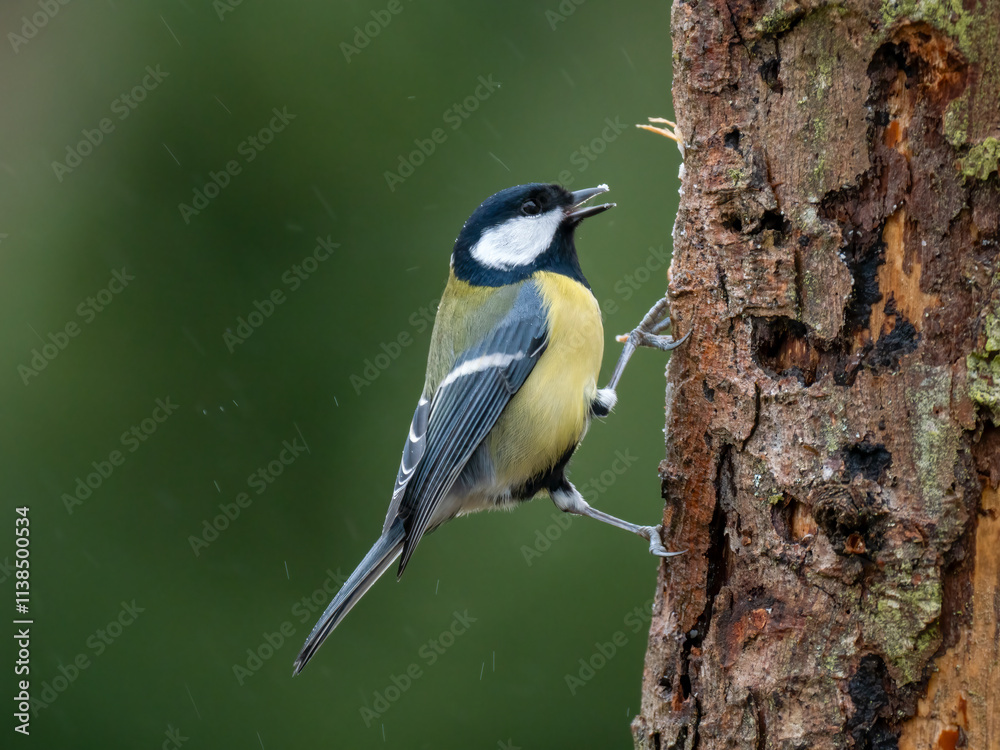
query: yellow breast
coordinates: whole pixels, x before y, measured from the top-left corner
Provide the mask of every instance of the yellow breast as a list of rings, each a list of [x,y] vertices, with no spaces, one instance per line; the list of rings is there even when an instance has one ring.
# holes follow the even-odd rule
[[[566,276],[549,272],[538,272],[533,277],[546,303],[549,334],[548,346],[524,384],[504,411],[491,434],[491,447],[498,484],[518,484],[546,471],[582,439],[589,423],[590,405],[595,395],[603,354],[603,328],[599,306],[589,289]]]

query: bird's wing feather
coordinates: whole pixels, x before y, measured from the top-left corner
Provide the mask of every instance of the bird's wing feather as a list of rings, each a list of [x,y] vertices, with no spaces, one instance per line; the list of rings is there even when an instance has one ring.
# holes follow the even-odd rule
[[[399,569],[401,574],[417,544],[426,530],[440,501],[450,490],[473,453],[486,437],[507,404],[525,381],[547,345],[547,329],[544,303],[536,286],[529,281],[522,288],[510,312],[478,343],[462,354],[438,386],[430,403],[420,447],[410,451],[419,458],[409,471],[396,512],[405,519],[406,533]],[[419,423],[424,418],[419,407],[413,423]]]
[[[384,524],[383,533],[387,532],[396,517],[407,486],[423,455],[426,443],[428,420],[431,408],[431,403],[425,392],[420,398],[413,417],[404,447],[400,466],[395,483],[391,501]]]

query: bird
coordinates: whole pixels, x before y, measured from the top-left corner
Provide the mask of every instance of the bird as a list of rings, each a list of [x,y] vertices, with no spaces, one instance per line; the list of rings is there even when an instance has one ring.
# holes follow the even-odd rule
[[[401,576],[423,536],[453,518],[481,510],[509,509],[544,492],[564,512],[590,517],[644,537],[652,554],[665,557],[683,553],[666,551],[657,526],[634,525],[591,507],[566,476],[567,465],[594,417],[606,417],[617,402],[616,386],[630,355],[641,345],[669,351],[685,341],[658,334],[671,323],[662,300],[630,335],[607,388],[596,387],[604,349],[601,311],[579,264],[573,235],[581,222],[614,207],[614,203],[584,205],[610,189],[605,184],[572,192],[557,184],[531,183],[501,190],[484,201],[464,223],[451,253],[449,276],[433,325],[424,386],[413,414],[381,535],[330,603],[307,638],[294,663],[293,676],[299,674],[334,629],[372,585],[398,559],[397,578]]]

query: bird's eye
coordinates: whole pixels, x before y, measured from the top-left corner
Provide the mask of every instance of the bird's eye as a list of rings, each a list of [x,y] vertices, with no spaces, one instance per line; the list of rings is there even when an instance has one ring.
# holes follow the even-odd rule
[[[533,216],[540,213],[541,209],[538,203],[534,200],[527,200],[522,204],[521,209],[522,214],[529,216]]]

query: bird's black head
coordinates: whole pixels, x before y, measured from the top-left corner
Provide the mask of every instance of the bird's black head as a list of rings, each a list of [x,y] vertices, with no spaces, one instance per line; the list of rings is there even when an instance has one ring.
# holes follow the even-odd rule
[[[476,286],[500,286],[521,281],[540,269],[564,274],[588,286],[579,266],[573,238],[574,229],[585,218],[601,212],[615,205],[610,203],[583,208],[582,204],[599,194],[608,191],[607,185],[571,192],[556,184],[533,183],[509,188],[495,194],[482,203],[465,223],[454,247],[452,263],[456,277]]]

